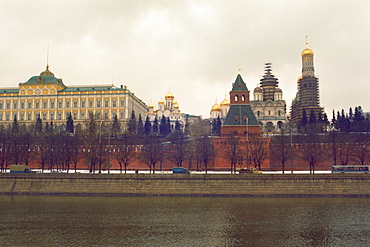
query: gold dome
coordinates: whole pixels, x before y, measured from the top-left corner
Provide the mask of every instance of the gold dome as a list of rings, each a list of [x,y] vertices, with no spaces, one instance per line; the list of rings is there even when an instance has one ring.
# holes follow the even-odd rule
[[[211,111],[221,111],[220,105],[219,105],[216,103],[212,106]]]
[[[150,104],[149,107],[151,109],[155,108],[154,107],[154,105]]]
[[[165,101],[161,100],[157,103],[160,104],[164,104],[164,102]]]
[[[304,56],[313,56],[314,54],[314,52],[310,49],[308,47],[308,42],[306,39],[306,47],[301,53],[302,58]],[[307,40],[307,37],[306,38]]]
[[[174,95],[169,91],[165,96],[166,99],[173,99],[174,97]]]
[[[302,78],[302,76],[300,76],[299,78],[298,76],[297,82],[299,82]]]
[[[177,102],[176,102],[174,102],[174,108],[177,108],[178,110],[179,106]]]
[[[225,98],[220,104],[220,106],[229,106],[230,105],[230,101],[225,97]]]

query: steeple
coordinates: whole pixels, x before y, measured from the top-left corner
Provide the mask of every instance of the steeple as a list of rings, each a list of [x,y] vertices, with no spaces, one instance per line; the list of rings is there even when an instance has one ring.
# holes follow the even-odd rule
[[[302,62],[302,77],[314,77],[314,66],[313,59],[314,53],[308,46],[308,38],[306,35],[306,48],[301,52]]]
[[[269,100],[269,99],[273,101],[275,100],[274,97],[275,90],[278,86],[278,80],[272,73],[271,64],[272,63],[268,62],[266,63],[265,64],[265,73],[263,77],[260,81],[260,83],[263,93],[263,101]]]

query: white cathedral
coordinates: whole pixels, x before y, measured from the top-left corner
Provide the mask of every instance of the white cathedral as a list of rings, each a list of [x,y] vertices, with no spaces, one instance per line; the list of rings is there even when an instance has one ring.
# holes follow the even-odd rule
[[[260,86],[258,86],[254,89],[253,96],[254,100],[251,100],[250,104],[259,124],[260,124],[262,132],[266,134],[279,133],[282,129],[287,121],[286,114],[286,103],[283,99],[283,94],[282,90],[278,86],[278,80],[272,73],[271,67],[271,63],[265,63],[265,73],[260,80]],[[218,116],[222,119],[225,118],[230,107],[230,103],[226,96],[219,106],[216,102],[212,107],[210,113],[210,118],[215,120]]]

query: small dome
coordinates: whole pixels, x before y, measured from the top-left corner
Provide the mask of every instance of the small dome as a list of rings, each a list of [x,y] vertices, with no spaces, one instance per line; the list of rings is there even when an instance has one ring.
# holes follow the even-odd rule
[[[150,104],[149,107],[150,109],[154,109],[154,105]]]
[[[299,82],[302,78],[302,76],[300,76],[299,78],[298,76],[297,82]]]
[[[314,53],[311,49],[307,48],[306,49],[302,51],[301,55],[302,57],[305,56],[313,56],[314,54]]]
[[[164,102],[165,101],[161,100],[157,103],[160,104],[164,104]]]
[[[277,87],[276,89],[275,87],[275,92],[282,92],[282,90],[281,89]]]
[[[212,106],[211,111],[221,111],[220,105],[219,105],[216,103]]]
[[[226,98],[220,103],[220,106],[229,106],[230,105],[230,101]]]
[[[262,93],[262,88],[261,87],[257,87],[254,89],[254,93]]]
[[[175,101],[173,104],[175,109],[176,107],[178,110],[179,107],[178,102]]]
[[[173,99],[174,97],[174,95],[169,91],[165,96],[166,99]]]

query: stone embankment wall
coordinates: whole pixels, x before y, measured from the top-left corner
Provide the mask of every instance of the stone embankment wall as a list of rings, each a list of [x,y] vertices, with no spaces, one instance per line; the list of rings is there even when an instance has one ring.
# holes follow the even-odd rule
[[[211,174],[207,175],[191,174],[130,174],[124,175],[116,174],[0,174],[0,194],[11,195],[69,195],[124,196],[279,196],[283,197],[290,196],[333,196],[356,197],[370,197],[370,176],[366,174],[352,175],[343,174],[293,175],[249,175],[245,174],[229,175],[225,174],[221,175]]]

